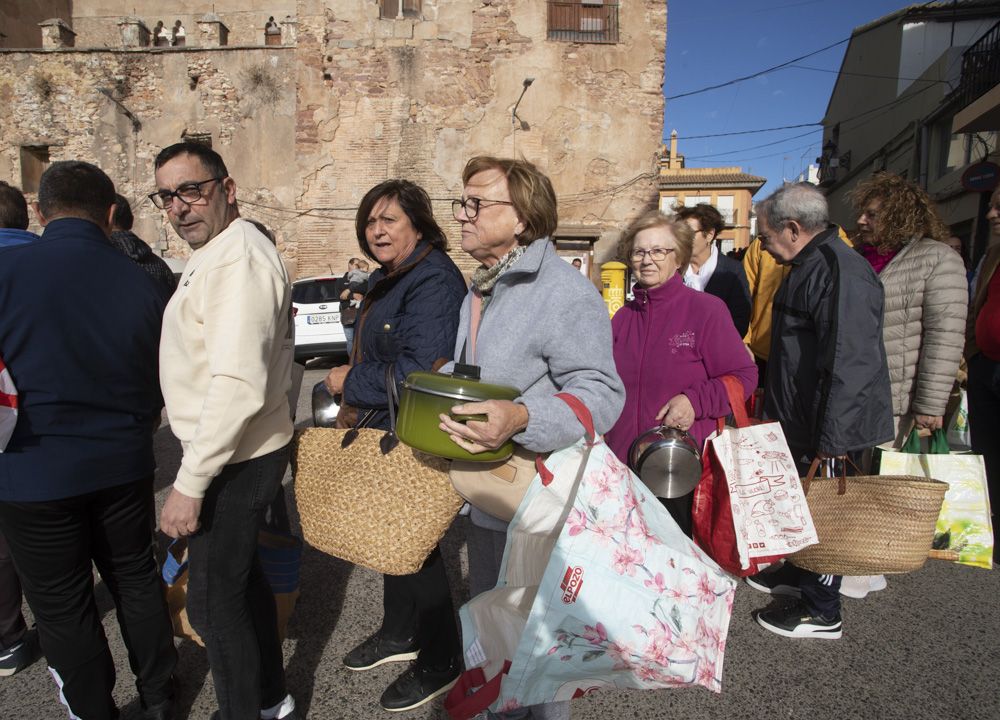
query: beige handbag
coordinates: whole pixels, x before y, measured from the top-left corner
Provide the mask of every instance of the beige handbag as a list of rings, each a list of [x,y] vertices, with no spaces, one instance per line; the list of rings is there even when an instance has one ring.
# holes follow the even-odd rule
[[[507,461],[491,463],[452,461],[449,475],[454,489],[469,503],[489,515],[508,522],[512,520],[530,484],[537,473],[536,458],[546,458],[516,445],[514,453]]]

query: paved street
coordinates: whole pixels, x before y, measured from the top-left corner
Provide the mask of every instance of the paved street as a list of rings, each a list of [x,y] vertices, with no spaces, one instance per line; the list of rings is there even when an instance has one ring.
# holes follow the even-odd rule
[[[769,598],[741,584],[737,595],[729,636],[721,696],[699,689],[652,692],[613,692],[574,702],[573,720],[624,718],[674,718],[688,720],[778,718],[840,720],[847,718],[920,719],[999,718],[1000,630],[1000,574],[931,560],[918,573],[890,578],[888,589],[864,600],[844,600],[845,637],[837,642],[782,639],[755,626],[749,612],[768,604]],[[340,657],[375,628],[381,616],[381,579],[376,573],[351,566],[307,548],[303,560],[300,600],[284,643],[289,687],[305,716],[315,719],[389,718],[377,704],[379,694],[403,667],[393,664],[360,674],[342,667]],[[14,677],[0,679],[0,719],[60,720],[66,717],[43,661]],[[216,705],[203,649],[186,640],[180,643],[181,719],[206,720]],[[101,586],[98,596],[120,676],[116,693],[123,720],[139,720],[138,702],[109,597]],[[454,524],[443,544],[457,605],[465,595],[464,517]],[[157,432],[157,500],[162,503],[179,463],[180,449],[166,426]],[[321,364],[306,371],[298,414],[301,426],[309,423],[309,390],[326,372]],[[447,717],[437,702],[398,717],[420,719]]]

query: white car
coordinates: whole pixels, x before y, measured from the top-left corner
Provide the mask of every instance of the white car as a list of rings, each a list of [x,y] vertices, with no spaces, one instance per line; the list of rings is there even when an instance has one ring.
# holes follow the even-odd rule
[[[312,358],[331,355],[342,355],[347,353],[347,345],[343,327],[340,320],[338,289],[340,278],[335,276],[326,276],[301,279],[292,284],[292,299],[295,329],[295,360],[301,362]]]

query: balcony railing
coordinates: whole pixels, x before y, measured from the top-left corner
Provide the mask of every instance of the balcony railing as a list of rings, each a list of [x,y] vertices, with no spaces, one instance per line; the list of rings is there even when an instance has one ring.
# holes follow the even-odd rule
[[[966,107],[1000,82],[1000,22],[998,22],[978,40],[963,53],[960,83],[952,94],[958,107]]]
[[[619,39],[619,5],[617,1],[613,2],[598,0],[548,0],[548,40],[587,43],[617,43]]]

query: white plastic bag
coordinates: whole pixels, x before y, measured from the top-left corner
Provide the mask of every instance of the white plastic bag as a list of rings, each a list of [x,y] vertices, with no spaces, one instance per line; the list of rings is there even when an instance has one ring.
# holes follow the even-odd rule
[[[12,435],[17,422],[18,410],[18,394],[9,371],[0,356],[0,454],[4,451]]]

